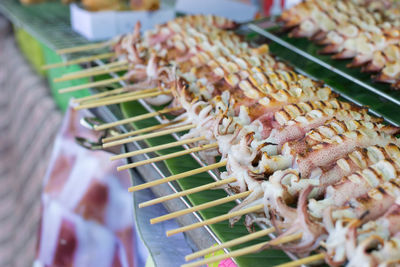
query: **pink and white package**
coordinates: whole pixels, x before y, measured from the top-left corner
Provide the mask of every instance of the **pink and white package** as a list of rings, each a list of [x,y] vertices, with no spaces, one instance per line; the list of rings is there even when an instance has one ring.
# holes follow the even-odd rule
[[[102,151],[92,151],[84,148],[75,143],[74,136],[81,136],[93,140],[97,140],[98,136],[91,131],[86,129],[79,124],[80,116],[88,116],[87,111],[77,112],[69,108],[55,143],[51,161],[46,174],[42,196],[42,213],[38,239],[36,260],[34,266],[115,266],[128,267],[141,266],[147,257],[144,253],[139,253],[140,240],[135,232],[132,211],[132,199],[126,188],[130,185],[128,172],[117,172],[116,167],[122,162],[111,162],[109,153]]]

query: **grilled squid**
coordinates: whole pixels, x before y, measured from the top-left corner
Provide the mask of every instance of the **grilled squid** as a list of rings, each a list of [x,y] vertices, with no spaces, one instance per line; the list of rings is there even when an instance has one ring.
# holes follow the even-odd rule
[[[379,1],[320,1],[310,0],[299,4],[282,13],[280,18],[284,23],[284,27],[291,30],[289,35],[295,37],[307,37],[317,43],[325,46],[319,52],[329,54],[335,54],[331,57],[338,59],[347,59],[354,58],[348,67],[362,67],[362,71],[375,72],[381,72],[373,79],[380,82],[391,83],[393,88],[398,88],[400,83],[397,65],[399,61],[399,57],[394,56],[398,50],[398,45],[400,38],[398,27],[399,23],[398,16],[400,8],[394,1],[388,1],[380,6]]]
[[[294,243],[284,245],[282,249],[298,253],[308,253],[319,246],[320,241],[328,238],[327,230],[333,228],[336,220],[344,220],[355,219],[363,223],[373,220],[384,214],[395,202],[400,195],[400,184],[396,178],[385,182],[377,187],[370,190],[366,193],[360,196],[349,199],[345,204],[336,206],[332,205],[324,211],[323,223],[311,218],[308,214],[307,205],[307,197],[312,190],[312,186],[307,187],[300,195],[297,209],[298,213],[298,217],[294,221],[291,227],[281,235],[278,239],[293,233],[300,232],[305,233],[300,240]]]
[[[321,217],[322,211],[325,207],[322,203],[341,203],[336,201],[330,196],[335,195],[332,191],[336,189],[325,190],[329,186],[335,184],[340,181],[340,186],[336,186],[338,191],[345,187],[347,180],[350,186],[352,180],[344,179],[353,173],[369,167],[374,169],[373,165],[381,160],[391,160],[400,157],[400,149],[392,143],[385,147],[376,146],[372,146],[365,149],[360,148],[354,151],[345,157],[338,160],[333,166],[326,170],[321,170],[321,174],[308,177],[301,177],[297,170],[291,169],[276,172],[270,177],[268,182],[264,182],[264,197],[269,208],[277,214],[290,221],[295,214],[295,210],[288,205],[295,203],[300,192],[310,185],[315,187],[308,197],[310,197],[309,209],[314,217]],[[326,192],[327,196],[320,201],[313,200]],[[342,196],[346,192],[342,192],[335,197],[343,202]],[[319,216],[314,213],[319,212]]]
[[[389,135],[399,130],[395,127],[385,126],[381,124],[368,122],[351,120],[347,121],[339,121],[334,119],[326,125],[321,126],[307,133],[305,137],[298,141],[287,142],[282,147],[282,152],[280,155],[270,156],[264,153],[257,167],[254,168],[254,173],[271,173],[278,170],[276,163],[287,162],[281,166],[286,169],[290,167],[298,169],[302,176],[306,176],[310,175],[312,171],[316,171],[318,167],[324,166],[351,152],[357,147],[365,147],[376,144],[381,144],[385,145],[392,140],[398,142]]]
[[[381,253],[388,249],[376,245],[380,245],[392,242],[387,242],[400,231],[400,207],[398,203],[395,203],[387,210],[383,216],[375,220],[372,220],[364,224],[357,220],[350,221],[350,223],[342,220],[337,220],[334,226],[328,226],[329,236],[325,242],[327,251],[326,256],[327,262],[333,265],[341,265],[347,260],[350,266],[360,266],[360,261],[371,265],[376,266],[378,262],[384,262],[388,260],[393,260],[397,259],[390,255],[386,259],[378,257],[384,253]],[[373,249],[373,243],[376,250],[368,252],[367,249]],[[376,243],[372,241],[380,241]]]

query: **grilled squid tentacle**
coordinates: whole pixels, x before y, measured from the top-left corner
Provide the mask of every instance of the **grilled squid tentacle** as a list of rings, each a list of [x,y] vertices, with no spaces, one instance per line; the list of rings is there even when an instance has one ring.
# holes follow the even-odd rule
[[[293,222],[291,227],[285,231],[282,235],[278,236],[277,239],[278,240],[283,237],[297,233],[302,233],[302,236],[300,240],[296,242],[282,245],[280,247],[285,250],[297,253],[308,253],[318,247],[321,240],[326,238],[326,232],[322,225],[311,219],[308,214],[307,207],[307,202],[308,196],[311,192],[314,187],[310,186],[303,190],[300,195],[297,208],[297,212],[300,216]]]
[[[229,211],[229,213],[237,211],[248,208],[255,205],[260,204],[261,201],[262,203],[262,198],[263,192],[261,187],[255,187],[249,196],[244,199],[241,203],[234,208]],[[241,216],[237,216],[230,219],[229,220],[230,225],[233,226],[236,222],[240,220]]]

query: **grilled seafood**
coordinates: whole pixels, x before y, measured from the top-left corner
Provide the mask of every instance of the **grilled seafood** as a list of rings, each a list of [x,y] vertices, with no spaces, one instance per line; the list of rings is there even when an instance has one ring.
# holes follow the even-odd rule
[[[400,144],[395,136],[400,128],[384,124],[382,119],[371,116],[366,108],[343,101],[324,84],[299,74],[269,54],[267,45],[253,47],[233,32],[224,30],[236,27],[234,22],[213,17],[192,16],[176,19],[140,36],[138,23],[133,34],[122,37],[114,48],[119,57],[133,64],[127,75],[135,82],[134,89],[155,86],[173,91],[166,99],[154,100],[157,104],[168,103],[181,109],[176,119],[196,125],[182,138],[206,137],[196,145],[218,142],[218,149],[206,151],[201,156],[211,163],[218,157],[227,162],[227,170],[221,173],[221,179],[235,177],[236,181],[227,186],[238,192],[252,191],[246,199],[231,212],[262,203],[265,209],[254,219],[245,218],[247,226],[259,221],[275,225],[281,234],[277,239],[299,232],[303,233],[301,240],[282,245],[282,249],[304,254],[312,252],[324,240],[327,245],[327,262],[332,265],[342,264],[346,259],[351,266],[359,266],[354,257],[373,263],[384,263],[386,259],[395,260],[397,227],[383,230],[382,225],[392,225],[396,220],[396,200],[399,196]],[[394,10],[397,6],[361,0],[323,1],[308,0],[300,4],[297,10],[284,11],[281,18],[296,37],[308,37],[325,46],[324,52],[335,53],[337,58],[355,57],[351,66],[363,66],[364,70],[378,72],[375,79],[395,83],[400,79],[398,64],[399,47],[396,41],[399,36],[392,27],[396,22]],[[236,217],[229,221],[233,224],[240,218]],[[367,250],[375,245],[373,253]]]
[[[291,30],[289,35],[293,37],[306,37],[311,39],[318,44],[325,47],[319,51],[323,53],[335,55],[331,56],[336,59],[353,59],[347,67],[362,67],[362,71],[375,72],[380,72],[374,79],[376,81],[390,83],[394,89],[398,89],[399,73],[398,64],[400,58],[398,54],[399,48],[400,34],[398,27],[400,22],[399,17],[394,15],[399,13],[400,7],[395,1],[389,1],[385,4],[380,4],[379,1],[355,1],[349,0],[341,1],[337,0],[331,1],[322,1],[308,0],[297,5],[288,10],[284,11],[280,18],[284,23],[284,27]]]

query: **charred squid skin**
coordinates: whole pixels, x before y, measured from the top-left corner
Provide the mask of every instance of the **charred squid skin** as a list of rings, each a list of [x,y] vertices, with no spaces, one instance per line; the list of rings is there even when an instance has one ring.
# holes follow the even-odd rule
[[[337,209],[332,211],[333,219],[339,219],[348,218],[348,216],[352,216],[359,219],[363,222],[369,221],[373,219],[383,215],[395,202],[397,198],[400,194],[400,182],[396,179],[392,179],[392,180],[385,182],[381,185],[377,187],[372,189],[366,194],[357,198],[354,198],[348,201],[341,209]]]
[[[398,142],[397,140],[383,133],[377,132],[372,130],[368,131],[359,129],[359,130],[350,131],[341,133],[335,136],[333,131],[332,136],[327,136],[328,139],[321,139],[319,142],[315,142],[310,146],[302,139],[290,142],[284,145],[283,154],[274,156],[268,156],[267,154],[263,153],[259,164],[252,168],[253,175],[270,173],[271,174],[275,171],[280,169],[293,168],[293,164],[296,164],[296,168],[303,177],[308,177],[312,171],[316,168],[328,165],[340,158],[353,151],[357,146],[366,147],[377,144],[386,145],[391,142]]]
[[[337,166],[344,169],[348,172],[351,170],[349,160],[352,165],[351,160],[356,166],[356,171],[349,175],[344,177],[327,187],[324,200],[318,201],[310,200],[310,207],[313,211],[313,216],[320,217],[319,213],[316,211],[324,209],[325,205],[330,205],[333,203],[340,205],[344,203],[350,196],[356,196],[365,193],[372,188],[387,180],[395,178],[399,172],[398,156],[400,151],[397,145],[389,144],[384,147],[378,146],[372,146],[367,153],[358,151],[349,154],[350,159],[342,159],[337,162]],[[318,207],[321,203],[322,206]]]
[[[357,146],[366,147],[377,144],[385,145],[391,142],[398,143],[396,139],[383,133],[378,131],[368,130],[364,128],[351,131],[345,131],[342,133],[328,137],[328,139],[320,138],[321,135],[317,135],[318,139],[309,139],[307,136],[300,140],[287,143],[282,147],[283,155],[293,158],[293,162],[297,164],[301,175],[307,177],[313,169],[321,166],[325,166],[328,164],[353,151]]]
[[[339,182],[329,187],[328,187],[326,196],[330,198],[332,203],[339,206],[343,205],[349,198],[349,196],[357,197],[367,193],[370,190],[374,188],[388,180],[396,178],[398,174],[399,168],[395,166],[395,164],[389,160],[384,159],[360,171],[358,171],[344,178]],[[384,168],[390,168],[393,170],[384,170]]]
[[[302,138],[305,134],[315,128],[322,126],[327,123],[337,121],[358,120],[374,122],[375,121],[379,122],[382,119],[373,118],[361,110],[361,112],[349,110],[323,109],[314,109],[307,113],[299,114],[295,118],[291,117],[289,113],[285,111],[281,111],[274,114],[274,120],[278,122],[282,127],[273,129],[267,139],[269,142],[276,143],[280,149],[284,143]],[[391,128],[379,127],[384,131],[390,133],[398,131],[398,128]]]

